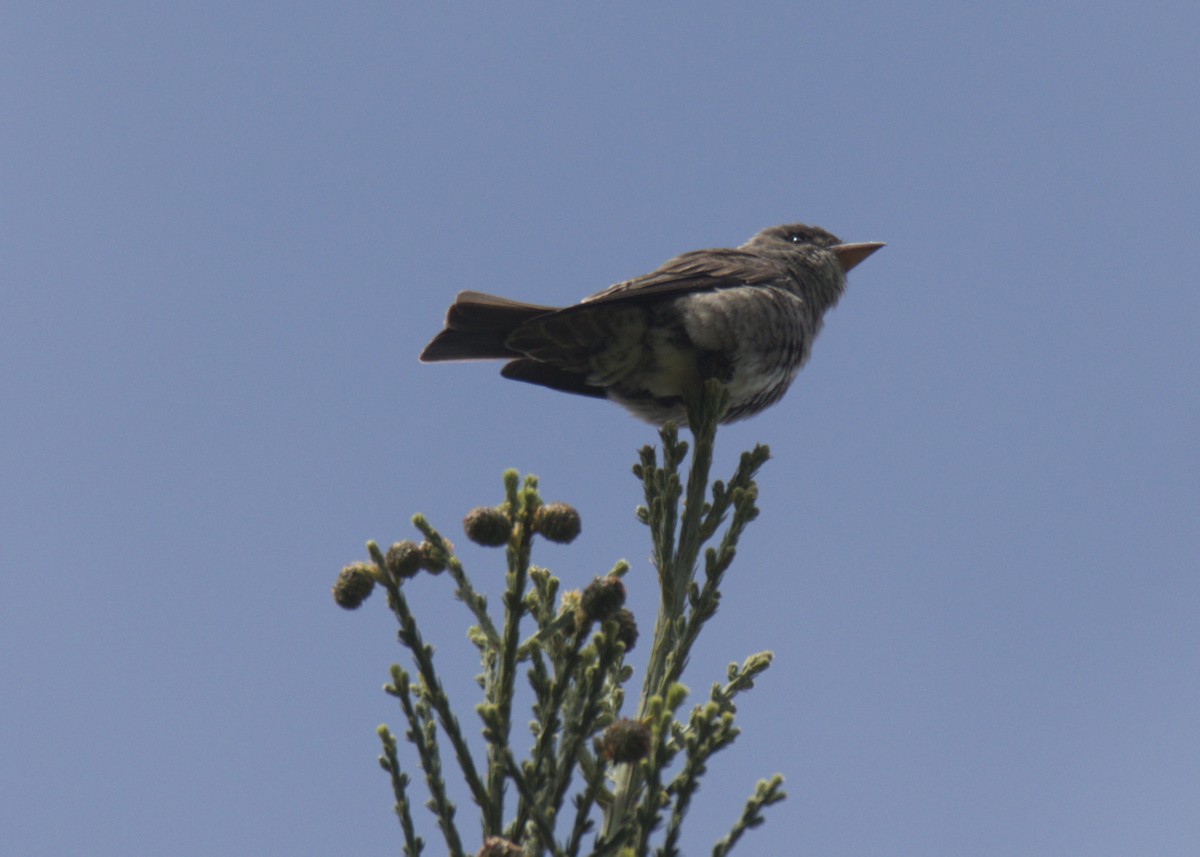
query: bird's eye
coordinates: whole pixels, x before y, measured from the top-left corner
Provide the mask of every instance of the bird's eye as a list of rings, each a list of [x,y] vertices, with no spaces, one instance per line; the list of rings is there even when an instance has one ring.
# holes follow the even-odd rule
[[[789,235],[789,240],[793,243],[802,243],[805,237],[797,233],[793,233]]]

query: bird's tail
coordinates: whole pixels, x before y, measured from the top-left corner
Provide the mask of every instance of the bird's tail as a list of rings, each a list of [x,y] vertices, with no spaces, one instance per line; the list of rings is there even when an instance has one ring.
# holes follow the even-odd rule
[[[554,307],[539,306],[473,291],[461,291],[447,312],[444,329],[436,335],[421,353],[420,360],[424,362],[508,358],[521,356],[504,344],[510,333],[528,320],[555,311]]]

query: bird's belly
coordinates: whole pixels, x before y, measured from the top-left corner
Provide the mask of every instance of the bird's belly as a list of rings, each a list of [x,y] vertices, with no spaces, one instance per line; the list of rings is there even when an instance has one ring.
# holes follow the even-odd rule
[[[811,338],[805,334],[806,309],[799,298],[781,290],[746,287],[690,296],[683,314],[687,334],[693,345],[709,357],[714,371],[705,374],[718,377],[728,386],[732,401],[753,399],[782,385],[786,389],[809,354]]]
[[[730,395],[730,419],[747,416],[780,399],[808,356],[811,342],[809,317],[801,299],[781,290],[749,287],[690,295],[678,299],[662,310],[672,323],[660,317],[646,326],[638,369],[608,388],[608,395],[651,423],[682,419],[682,392],[688,387],[710,377],[725,383]]]

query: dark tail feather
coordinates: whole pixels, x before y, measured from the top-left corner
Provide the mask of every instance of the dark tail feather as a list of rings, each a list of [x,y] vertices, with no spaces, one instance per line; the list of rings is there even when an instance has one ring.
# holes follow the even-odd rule
[[[605,389],[588,384],[584,373],[566,370],[547,363],[540,362],[534,359],[524,358],[511,361],[502,368],[501,373],[503,377],[543,386],[560,391],[593,397],[606,398]]]
[[[521,355],[504,345],[508,335],[520,325],[533,318],[553,311],[557,308],[529,304],[472,291],[459,292],[447,313],[445,328],[425,347],[420,356],[420,361],[429,362],[517,357]]]

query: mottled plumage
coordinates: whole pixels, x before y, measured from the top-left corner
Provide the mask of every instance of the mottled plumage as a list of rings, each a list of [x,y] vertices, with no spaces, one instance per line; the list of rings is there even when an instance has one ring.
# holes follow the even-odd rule
[[[649,423],[687,422],[681,398],[684,388],[713,377],[727,385],[731,400],[725,423],[750,416],[780,399],[809,355],[825,311],[835,305],[845,287],[845,273],[883,244],[844,244],[821,228],[795,224],[765,229],[738,248],[691,251],[671,259],[651,273],[612,286],[566,308],[538,306],[471,291],[460,292],[447,314],[446,326],[421,353],[421,361],[507,359],[503,376],[568,392],[612,399]]]

